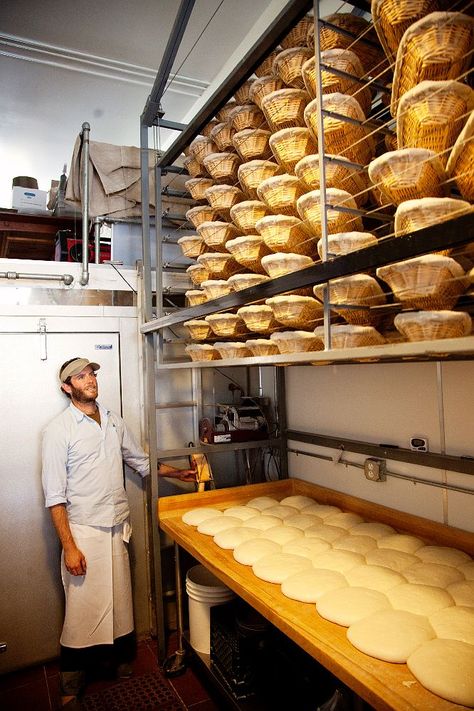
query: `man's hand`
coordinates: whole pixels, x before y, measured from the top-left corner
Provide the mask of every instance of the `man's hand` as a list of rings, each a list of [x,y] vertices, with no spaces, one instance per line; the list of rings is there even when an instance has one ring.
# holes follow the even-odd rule
[[[64,550],[64,560],[66,568],[71,575],[78,576],[85,575],[87,566],[85,557],[82,552],[76,546],[72,546],[69,548]]]
[[[165,477],[172,478],[187,482],[196,482],[196,473],[197,473],[195,468],[189,469],[178,469],[169,465],[161,463],[158,463],[158,474]]]

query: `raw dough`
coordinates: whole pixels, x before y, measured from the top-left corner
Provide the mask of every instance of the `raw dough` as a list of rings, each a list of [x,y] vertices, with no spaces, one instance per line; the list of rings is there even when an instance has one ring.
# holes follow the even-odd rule
[[[339,550],[346,550],[355,552],[364,555],[377,546],[375,539],[365,535],[347,535],[347,536],[336,540],[333,544],[333,548]]]
[[[389,609],[378,612],[352,625],[347,632],[348,640],[358,649],[364,653],[384,661],[399,663],[404,663],[413,652],[424,643],[435,637],[434,632],[426,617],[400,610]]]
[[[455,568],[448,566],[439,565],[434,563],[423,563],[419,562],[403,570],[403,574],[408,582],[430,585],[445,589],[451,584],[464,580],[463,576],[461,572]]]
[[[238,562],[245,565],[253,565],[258,560],[264,556],[281,551],[281,546],[275,542],[258,538],[255,540],[250,540],[240,544],[234,549],[233,554],[234,559]]]
[[[315,556],[331,548],[330,544],[322,540],[303,537],[289,542],[283,545],[282,551],[286,553],[290,553],[303,556],[311,559]]]
[[[341,513],[336,513],[329,516],[324,520],[327,525],[332,525],[340,527],[348,530],[359,524],[364,522],[364,518],[355,513],[349,512],[339,512]]]
[[[218,546],[224,549],[233,549],[242,543],[249,540],[255,540],[260,534],[260,532],[248,527],[242,526],[224,530],[217,533],[213,539]]]
[[[470,707],[474,707],[474,646],[458,640],[435,639],[422,645],[409,656],[407,663],[408,667],[417,680],[426,688],[433,693],[453,703]]]
[[[186,524],[194,526],[198,526],[202,522],[207,519],[216,517],[223,514],[217,509],[206,507],[199,507],[201,508],[196,508],[186,511],[182,516],[182,521]]]
[[[319,538],[328,542],[331,543],[343,536],[347,535],[347,530],[340,527],[327,525],[323,523],[324,524],[316,524],[304,530],[305,536],[312,538]]]
[[[454,605],[454,601],[450,594],[439,587],[409,583],[404,583],[387,591],[387,596],[391,604],[394,609],[404,610],[416,614],[428,616],[437,611],[448,607]]]
[[[247,502],[246,506],[262,511],[266,508],[276,505],[278,502],[275,498],[266,496],[259,496],[261,497],[256,497]]]
[[[255,575],[259,578],[268,582],[280,584],[291,575],[312,567],[310,559],[295,555],[281,552],[267,555],[261,558],[253,564],[252,569]]]
[[[463,551],[451,547],[435,546],[424,546],[415,554],[424,562],[429,563],[433,563],[457,567],[470,562],[471,560],[470,556]]]
[[[366,535],[378,539],[396,532],[391,526],[377,522],[363,522],[356,525],[348,531],[352,535]]]
[[[345,576],[350,586],[364,587],[383,592],[387,591],[402,583],[406,582],[402,574],[385,567],[373,565],[368,565],[364,564],[356,567],[345,573]]]
[[[382,549],[378,548],[370,551],[366,554],[366,560],[368,564],[383,566],[404,574],[403,571],[407,568],[415,564],[419,563],[419,559],[414,555],[400,551],[388,549]]]
[[[224,510],[224,515],[230,515],[239,518],[243,521],[245,521],[255,516],[256,512],[255,509],[252,509],[246,506],[233,506]]]
[[[329,516],[342,511],[340,508],[336,506],[315,503],[306,509],[305,513],[310,514],[314,513],[321,518],[325,519]]]
[[[276,526],[261,532],[260,537],[262,539],[274,541],[278,544],[283,545],[291,541],[294,541],[304,536],[303,531],[300,529],[290,526]]]
[[[245,521],[245,526],[259,529],[257,530],[263,531],[268,529],[282,524],[282,520],[276,517],[272,516],[266,516],[258,514]]]
[[[466,579],[467,580],[474,580],[474,561],[458,566],[460,571],[462,572]]]
[[[429,616],[429,621],[433,628],[438,638],[453,639],[465,642],[474,645],[474,608],[458,606],[451,606],[438,611]]]
[[[319,523],[322,523],[322,519],[321,519],[315,515],[306,514],[304,513],[298,513],[294,515],[284,519],[284,524],[287,525],[296,527],[304,530],[310,527]]]
[[[336,550],[329,550],[317,555],[312,558],[313,566],[317,568],[332,570],[342,573],[344,573],[355,567],[364,563],[364,558],[362,555],[348,551]]]
[[[286,506],[278,504],[267,508],[262,511],[262,515],[274,516],[282,520],[295,515],[295,508],[290,506]]]
[[[315,503],[314,499],[306,496],[298,495],[293,495],[285,498],[280,501],[281,504],[291,506],[299,510],[301,510]]]
[[[390,604],[385,594],[375,590],[362,587],[341,587],[340,589],[332,590],[319,598],[316,604],[316,608],[319,614],[326,619],[337,624],[347,627],[379,611],[390,609]]]
[[[382,549],[391,549],[408,553],[413,554],[424,545],[423,541],[417,537],[405,534],[400,534],[394,533],[378,540],[378,546]]]
[[[474,581],[469,581],[465,580],[454,583],[448,586],[447,590],[451,594],[455,601],[456,605],[470,607],[474,607]]]
[[[197,529],[199,533],[213,536],[219,532],[233,527],[242,526],[242,520],[231,516],[224,516],[222,513],[220,516],[206,519],[199,524]]]
[[[324,570],[316,570],[310,569],[292,575],[285,579],[281,586],[281,591],[285,596],[298,601],[310,603],[315,603],[321,597],[327,593],[348,586],[344,576],[336,571]]]

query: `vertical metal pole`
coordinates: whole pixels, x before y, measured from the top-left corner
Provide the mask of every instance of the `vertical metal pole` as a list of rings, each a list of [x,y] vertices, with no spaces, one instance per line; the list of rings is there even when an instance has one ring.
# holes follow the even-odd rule
[[[94,246],[95,258],[94,260],[96,264],[100,264],[100,239],[101,221],[99,217],[94,217]]]
[[[322,86],[320,52],[319,4],[318,0],[314,0],[313,6],[314,10],[315,63],[315,77],[317,109],[318,147],[320,180],[320,197],[322,248],[322,262],[327,261],[328,257],[328,239],[327,216],[326,191],[325,156],[324,123],[324,119],[322,109],[322,99],[323,93]],[[324,314],[324,330],[325,350],[331,349],[330,317],[329,298],[329,288],[327,283],[323,290]]]
[[[155,168],[155,219],[156,257],[155,266],[156,310],[157,317],[160,318],[163,314],[163,274],[162,270],[163,258],[163,231],[162,208],[162,172],[161,167],[157,166]],[[156,360],[157,364],[163,363],[164,357],[164,333],[161,329],[157,334],[157,347]]]
[[[440,450],[441,454],[446,454],[446,440],[445,421],[444,398],[443,369],[443,364],[440,362],[436,362],[437,384],[438,414],[439,421],[440,441]],[[448,524],[448,504],[449,498],[447,489],[443,488],[442,493],[443,523]],[[445,469],[442,473],[442,480],[443,484],[447,484],[447,473]]]
[[[280,479],[288,479],[288,465],[287,442],[287,429],[285,379],[285,367],[275,367],[275,373],[276,377],[277,415],[279,427],[280,447]]]
[[[143,266],[144,290],[144,320],[147,322],[152,320],[152,291],[151,268],[150,237],[149,191],[149,165],[148,142],[148,127],[141,122],[140,129],[140,151],[141,185],[142,217],[142,244]]]
[[[82,202],[82,271],[80,281],[81,286],[87,286],[89,279],[89,259],[88,244],[89,222],[89,143],[90,125],[86,121],[82,126],[82,183],[81,188]]]

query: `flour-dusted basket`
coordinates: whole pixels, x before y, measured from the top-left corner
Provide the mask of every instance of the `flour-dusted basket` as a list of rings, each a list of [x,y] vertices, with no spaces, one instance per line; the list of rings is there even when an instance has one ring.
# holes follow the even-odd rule
[[[271,75],[273,71],[273,62],[275,58],[282,48],[278,47],[272,51],[254,71],[255,75],[259,78],[266,76]]]
[[[271,252],[264,242],[262,237],[258,235],[245,235],[234,239],[227,242],[226,247],[233,256],[237,262],[246,268],[258,274],[266,274],[261,264],[261,258]]]
[[[184,256],[193,259],[197,258],[201,254],[205,251],[205,245],[202,239],[199,235],[190,234],[188,235],[184,235],[177,240],[177,244],[178,244]]]
[[[193,344],[186,345],[185,349],[186,353],[190,356],[191,360],[196,362],[203,361],[219,360],[221,357],[219,353],[213,345],[207,344]]]
[[[225,152],[228,151],[232,152],[233,148],[233,135],[235,134],[235,130],[229,121],[217,123],[211,131],[211,137],[215,143],[219,151]]]
[[[368,178],[366,172],[358,169],[351,165],[347,158],[327,154],[325,162],[325,179],[327,188],[336,188],[344,190],[354,196],[357,206],[360,206],[366,203],[368,198]],[[308,190],[320,190],[320,172],[319,155],[311,154],[301,159],[295,166],[295,174],[302,183],[307,186]]]
[[[241,164],[238,171],[238,180],[244,192],[249,198],[254,199],[258,198],[257,189],[262,181],[281,172],[281,168],[275,163],[271,161],[259,159],[255,159]]]
[[[269,208],[263,202],[256,200],[248,200],[237,204],[231,208],[231,216],[232,220],[236,226],[243,234],[250,235],[256,235],[256,222],[270,212]]]
[[[197,263],[189,266],[186,270],[186,272],[194,285],[199,286],[201,285],[203,281],[209,279],[210,274],[208,269],[202,263]]]
[[[207,321],[200,319],[192,319],[182,323],[189,333],[192,340],[201,341],[207,339],[211,333],[211,328]]]
[[[372,233],[355,231],[350,232],[336,233],[328,235],[328,258],[332,258],[378,244],[377,238]],[[323,254],[323,241],[321,238],[317,244],[317,251],[322,259]]]
[[[450,80],[457,80],[468,70],[472,60],[472,51],[474,39],[474,18],[459,12],[433,12],[411,24],[402,37],[397,53],[392,92],[391,107],[392,116],[397,116],[398,103],[403,95],[425,80],[433,81]]]
[[[268,334],[273,332],[280,326],[275,319],[271,307],[264,304],[254,304],[239,308],[237,311],[237,315],[243,320],[248,330],[255,333]]]
[[[356,210],[357,206],[353,197],[346,191],[335,188],[328,188],[326,191],[326,213],[328,234],[352,230],[357,231],[362,231],[363,227],[361,217],[345,211],[347,209]],[[314,190],[305,194],[297,200],[297,205],[298,213],[303,221],[307,224],[314,235],[319,238],[322,234],[322,221],[320,190]],[[337,208],[345,208],[342,210]]]
[[[212,179],[208,178],[192,178],[185,181],[185,186],[188,191],[193,199],[199,201],[206,201],[205,190],[210,187],[214,184]]]
[[[201,130],[201,134],[206,137],[211,138],[211,132],[214,127],[218,124],[218,120],[216,119],[211,119]]]
[[[276,278],[289,273],[294,272],[312,265],[314,261],[308,256],[299,254],[287,253],[275,253],[261,258],[262,265],[268,275],[272,278]]]
[[[337,74],[324,68],[321,73],[322,89],[324,94],[338,92],[344,94],[354,95],[366,116],[370,112],[372,96],[370,88],[365,84],[366,80],[357,81],[351,77],[364,78],[364,71],[359,58],[352,50],[339,48],[325,51],[321,53],[321,63],[343,74]],[[311,56],[303,65],[301,71],[305,87],[312,99],[316,98],[316,66],[315,57]]]
[[[464,271],[458,262],[449,257],[436,254],[429,254],[378,268],[376,273],[378,278],[386,282],[392,290],[394,297],[406,307],[424,310],[451,310],[460,296],[467,287]]]
[[[257,128],[249,128],[235,133],[233,137],[233,145],[242,160],[246,162],[256,159],[266,159],[272,156],[272,152],[269,145],[269,140],[272,134],[268,130]]]
[[[451,198],[424,198],[419,200],[409,200],[399,205],[395,214],[394,227],[395,236],[400,236],[406,234],[452,219],[454,219],[466,213],[474,211],[474,206],[465,201]],[[449,249],[444,253],[449,254],[451,250]]]
[[[308,32],[312,29],[314,29],[314,17],[311,15],[305,15],[288,33],[281,41],[281,46],[285,49],[293,47],[304,47],[307,43]]]
[[[305,89],[305,84],[302,75],[302,66],[313,55],[313,51],[306,47],[293,47],[284,50],[278,54],[274,61],[273,68],[273,73],[281,78],[285,85],[295,88]]]
[[[297,163],[304,157],[317,152],[317,142],[315,141],[308,128],[296,127],[295,128],[283,129],[272,134],[269,140],[269,145],[276,160],[285,172],[290,174],[294,174]]]
[[[256,226],[257,231],[259,232],[268,248],[273,252],[287,252],[305,255],[311,257],[316,256],[316,243],[314,238],[310,231],[303,222],[296,217],[285,215],[269,215],[257,221]]]
[[[339,324],[331,326],[331,348],[337,349],[376,346],[382,345],[386,343],[384,337],[372,326],[368,326],[348,324]],[[315,334],[324,341],[324,328],[320,326],[315,329]]]
[[[257,188],[257,194],[260,200],[264,202],[272,212],[279,214],[297,216],[296,201],[305,193],[305,189],[296,176],[285,174],[274,176],[263,181]]]
[[[305,125],[304,116],[304,110],[310,98],[305,90],[291,88],[293,89],[282,89],[269,93],[263,97],[261,103],[263,112],[267,120],[271,130],[275,132],[284,128],[296,127]]]
[[[221,279],[225,279],[238,272],[241,268],[232,256],[232,255],[227,252],[208,252],[200,255],[197,259],[198,263],[203,264],[208,271],[210,276],[207,278]]]
[[[409,341],[417,341],[432,340],[464,337],[470,335],[472,328],[472,320],[468,313],[457,311],[442,310],[440,311],[429,311],[407,312],[397,314],[394,319],[394,324],[397,330]]]
[[[463,198],[472,202],[474,201],[474,112],[471,112],[469,118],[462,131],[459,135],[450,154],[447,166],[447,172],[450,177],[454,177],[457,186]]]
[[[210,300],[222,297],[227,295],[232,292],[232,288],[228,281],[224,279],[213,279],[202,282],[201,287],[206,295],[206,299]]]
[[[254,79],[248,79],[235,91],[234,98],[237,104],[242,105],[250,103],[252,100],[250,96],[250,91],[252,86],[254,82]]]
[[[207,205],[201,205],[189,209],[186,213],[186,219],[192,223],[197,229],[202,223],[219,219],[219,212],[211,206]]]
[[[304,296],[288,294],[268,298],[265,302],[273,311],[274,318],[282,325],[296,329],[308,330],[312,330],[323,316],[323,307],[317,300],[309,296]]]
[[[207,297],[205,293],[202,289],[192,289],[185,292],[185,299],[188,306],[196,306],[204,303],[207,301]]]
[[[432,150],[439,155],[441,162],[445,167],[451,149],[462,130],[470,113],[474,108],[474,92],[468,85],[452,80],[446,81],[424,81],[403,95],[398,105],[397,126],[397,143],[399,148],[410,147],[418,147]]]
[[[203,161],[206,156],[215,152],[219,149],[218,148],[212,139],[204,136],[198,136],[189,144],[190,155],[194,156],[198,163],[203,164]]]
[[[245,274],[238,273],[240,274],[235,274],[229,277],[228,281],[231,285],[234,291],[238,291],[249,288],[257,286],[262,283],[269,281],[269,276],[252,273]]]
[[[447,189],[445,185],[446,174],[438,155],[433,151],[422,148],[407,148],[384,154],[371,162],[368,169],[369,178],[382,192],[389,202],[398,205],[407,200],[429,197],[441,197],[447,194]]]
[[[250,100],[254,102],[261,110],[262,107],[262,100],[264,96],[272,92],[285,88],[284,82],[278,77],[273,74],[268,74],[270,75],[262,76],[255,80],[250,90]]]
[[[230,152],[224,152],[214,153],[205,157],[203,162],[206,169],[211,176],[217,183],[234,184],[237,180],[237,174],[240,163],[240,159],[236,153]]]
[[[356,274],[350,276],[334,279],[329,282],[329,300],[331,304],[331,309],[341,316],[350,324],[367,325],[377,326],[381,320],[381,315],[376,311],[372,311],[371,307],[379,306],[386,303],[386,297],[378,282],[368,274]],[[324,297],[323,293],[325,285],[321,284],[313,287],[315,297],[322,302]]]
[[[279,350],[277,345],[269,339],[260,339],[250,339],[244,342],[246,346],[253,356],[260,356],[277,355],[279,354]]]
[[[216,117],[218,121],[224,123],[228,121],[230,112],[237,106],[237,102],[234,100],[230,100],[216,113]]]
[[[217,220],[202,223],[197,229],[204,242],[210,250],[221,251],[225,251],[225,246],[227,241],[240,235],[240,231],[231,223]]]
[[[301,352],[305,352],[318,351],[323,349],[323,344],[321,338],[311,332],[298,330],[292,331],[282,331],[271,334],[270,338],[277,346],[281,354],[289,354]]]
[[[238,132],[248,128],[266,128],[265,118],[260,108],[253,103],[235,107],[230,113],[229,120],[236,132]]]
[[[193,155],[187,155],[183,160],[183,167],[188,173],[191,177],[195,178],[200,177],[204,177],[208,175],[207,170],[197,161]]]
[[[217,351],[222,359],[231,359],[247,357],[251,357],[251,351],[247,348],[246,343],[238,342],[215,342],[214,345],[215,350]]]
[[[225,312],[221,312],[223,313],[211,314],[205,317],[205,319],[215,336],[228,338],[233,337],[238,337],[248,332],[243,321],[237,314]]]
[[[432,12],[440,9],[440,0],[372,0],[371,5],[372,20],[380,42],[391,64],[395,61],[398,49],[405,31],[416,21]]]
[[[206,189],[205,194],[210,206],[217,211],[218,215],[225,220],[230,220],[230,208],[239,202],[243,201],[245,197],[243,193],[238,187],[224,184],[219,184]]]

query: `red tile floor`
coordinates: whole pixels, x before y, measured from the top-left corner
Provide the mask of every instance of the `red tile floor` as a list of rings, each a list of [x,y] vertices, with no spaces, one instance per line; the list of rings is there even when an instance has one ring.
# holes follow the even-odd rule
[[[5,711],[56,711],[59,707],[59,670],[58,663],[55,661],[9,674],[0,677],[0,710]],[[182,703],[184,708],[193,711],[219,711],[219,706],[210,698],[209,693],[189,667],[185,673],[180,676],[166,680]],[[134,677],[159,671],[156,643],[151,639],[138,642],[137,655],[133,665]],[[130,684],[130,680],[96,681],[88,685],[86,694],[93,694],[124,683]],[[173,640],[170,641],[170,652],[173,648]],[[137,711],[131,707],[128,711]]]

